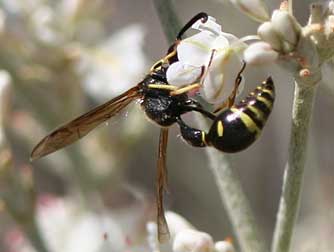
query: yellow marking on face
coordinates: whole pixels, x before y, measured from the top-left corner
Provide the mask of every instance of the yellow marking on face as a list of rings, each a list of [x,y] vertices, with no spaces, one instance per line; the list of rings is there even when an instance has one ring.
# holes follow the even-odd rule
[[[255,94],[255,92],[251,92],[250,91],[249,96],[254,96]]]
[[[217,126],[217,133],[219,137],[222,137],[223,136],[223,132],[224,130],[222,121],[218,121]]]
[[[251,105],[248,105],[247,108],[256,115],[256,118],[261,121],[264,122],[264,113],[259,109]]]
[[[178,87],[170,85],[158,84],[149,84],[148,87],[154,89],[172,90],[171,91],[178,89]]]
[[[257,95],[256,100],[258,100],[262,102],[266,105],[268,109],[271,109],[272,107],[272,102],[265,98],[265,97],[258,96]]]
[[[246,127],[250,132],[255,132],[257,136],[261,131],[256,124],[249,115],[240,110],[235,108],[231,108],[231,111],[239,116],[240,116],[241,121],[243,122]]]

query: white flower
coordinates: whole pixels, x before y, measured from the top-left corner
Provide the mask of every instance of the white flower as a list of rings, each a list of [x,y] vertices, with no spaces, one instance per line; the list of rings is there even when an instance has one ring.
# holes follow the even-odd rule
[[[251,18],[257,21],[261,22],[265,21],[269,19],[269,15],[267,9],[267,8],[263,0],[230,0],[239,10],[247,15]]]
[[[59,41],[60,34],[57,34],[53,27],[55,20],[57,17],[55,12],[49,6],[45,5],[42,5],[35,9],[31,14],[31,17],[32,27],[34,30],[37,38],[43,42],[53,44]]]
[[[281,37],[283,43],[284,41],[285,43],[285,52],[288,52],[289,50],[293,50],[297,45],[299,38],[301,30],[300,26],[294,17],[287,12],[289,11],[281,10],[275,10],[272,15],[271,20],[271,22],[274,28]]]
[[[170,233],[172,238],[174,238],[175,237],[177,233],[181,232],[182,230],[189,229],[195,229],[193,225],[183,217],[180,215],[176,213],[171,211],[167,211],[165,214],[167,223],[168,223]]]
[[[215,243],[215,252],[235,252],[234,246],[233,245],[230,241],[226,240],[224,241],[219,241]]]
[[[147,223],[146,227],[148,235],[147,240],[151,252],[159,252],[161,246],[162,251],[185,252],[235,252],[234,246],[233,246],[231,238],[227,238],[226,240],[214,243],[212,238],[210,234],[196,230],[194,226],[183,217],[177,213],[170,211],[166,211],[166,218],[169,228],[171,236],[171,240],[167,243],[159,244],[157,236],[157,225],[155,222],[151,222]]]
[[[108,251],[119,252],[128,251],[147,251],[147,245],[137,239],[138,232],[142,219],[147,213],[146,206],[142,205],[143,202],[139,202],[131,207],[117,211],[110,211],[101,209],[97,212],[91,211],[77,202],[74,198],[62,198],[49,195],[41,195],[38,200],[38,205],[36,213],[36,220],[42,237],[46,246],[50,252],[72,252],[76,251],[85,252],[103,252]],[[37,252],[29,243],[22,232],[15,230],[7,235],[5,245],[10,251]]]
[[[269,44],[265,42],[258,42],[251,44],[244,52],[244,59],[247,64],[251,64],[255,65],[266,64],[275,62],[278,58],[279,54],[275,51],[273,49],[270,44]]]
[[[188,230],[190,229],[195,230],[195,229],[190,222],[188,222],[185,218],[180,215],[176,213],[171,211],[167,211],[165,214],[166,220],[169,228],[170,234],[170,238],[171,238],[169,242],[163,244],[159,244],[157,234],[158,230],[157,225],[155,222],[148,222],[146,226],[147,234],[147,241],[150,248],[150,251],[154,252],[158,252],[161,245],[167,251],[171,251],[172,249],[172,244],[175,239],[176,235],[178,234],[184,230]]]
[[[214,250],[214,245],[212,237],[209,234],[190,229],[187,229],[180,231],[176,236],[173,243],[173,251],[176,252],[210,252]]]
[[[200,32],[192,36],[181,41],[177,48],[178,61],[172,64],[167,71],[167,81],[172,85],[181,86],[191,84],[202,81],[202,85],[200,91],[202,96],[209,102],[213,104],[221,104],[231,93],[235,85],[235,80],[243,64],[239,53],[246,46],[238,38],[231,34],[222,32],[221,26],[216,23],[214,18],[209,17],[208,21],[204,23],[201,21],[196,22],[192,27]]]
[[[259,26],[258,30],[258,34],[261,39],[266,42],[270,44],[273,49],[284,54],[288,53],[296,49],[299,39],[301,31],[301,28],[293,16],[289,14],[287,10],[275,10],[272,15],[271,21],[265,22]]]
[[[265,22],[259,26],[257,32],[261,39],[266,42],[269,43],[274,50],[279,51],[281,50],[283,45],[282,44],[281,37],[275,29],[272,23],[270,22]]]
[[[82,211],[75,202],[47,195],[44,195],[39,201],[39,207],[37,213],[37,220],[43,235],[51,251],[61,251],[66,252],[77,251],[98,252],[105,246],[120,251],[122,247],[118,241],[123,241],[124,237],[118,225],[107,214],[98,214],[87,211]],[[103,237],[107,235],[108,239]]]
[[[144,40],[144,29],[139,25],[133,25],[123,29],[119,32],[113,35],[101,45],[96,48],[91,49],[87,48],[80,48],[79,53],[80,61],[78,70],[84,77],[84,87],[89,94],[94,98],[102,100],[109,99],[125,91],[131,87],[137,84],[142,74],[146,69],[146,59],[143,50],[142,51]]]

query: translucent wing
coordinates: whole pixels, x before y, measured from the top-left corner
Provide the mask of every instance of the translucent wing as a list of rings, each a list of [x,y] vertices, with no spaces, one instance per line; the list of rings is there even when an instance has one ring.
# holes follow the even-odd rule
[[[170,237],[169,231],[164,212],[163,197],[164,191],[166,190],[167,182],[166,156],[168,136],[168,128],[161,128],[160,132],[159,145],[158,161],[157,182],[157,196],[156,194],[157,202],[157,213],[158,235],[158,239],[160,243],[168,241]]]
[[[115,115],[135,99],[140,98],[139,87],[135,86],[122,94],[105,103],[86,113],[64,125],[58,128],[44,138],[36,145],[31,154],[31,160],[34,160],[54,152],[78,140],[86,135],[93,129],[102,123],[109,119]]]

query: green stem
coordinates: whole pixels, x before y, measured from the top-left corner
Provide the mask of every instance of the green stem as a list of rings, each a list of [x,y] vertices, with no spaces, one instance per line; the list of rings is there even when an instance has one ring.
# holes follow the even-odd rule
[[[309,128],[312,111],[315,92],[315,85],[310,85],[306,86],[301,79],[297,79],[295,83],[295,94],[293,104],[292,121],[289,150],[289,156],[287,165],[285,169],[282,194],[280,201],[276,225],[274,232],[272,248],[272,252],[288,252],[290,247],[291,240],[299,208],[300,197],[305,163]]]
[[[182,26],[170,0],[153,0],[154,5],[160,21],[162,27],[165,35],[166,36],[169,43],[173,43],[175,41],[177,33],[178,33]]]
[[[22,230],[23,229],[25,234],[29,240],[38,252],[49,252],[41,235],[38,228],[35,218],[32,218],[31,223],[30,223],[26,225],[22,226]]]
[[[213,148],[206,148],[206,152],[208,156],[210,165],[208,166],[213,174],[220,193],[220,196],[230,220],[242,251],[247,252],[263,252],[267,251],[265,241],[260,234],[253,214],[247,198],[243,190],[238,177],[234,174],[228,155],[222,153]],[[197,116],[197,121],[201,128],[207,128],[206,122],[201,116]]]
[[[207,153],[210,163],[210,168],[215,178],[220,194],[223,203],[229,216],[241,248],[246,252],[265,252],[264,239],[259,235],[254,218],[247,199],[241,187],[239,180],[232,171],[232,168],[227,156],[212,148],[207,148]],[[168,40],[171,44],[175,39],[175,37],[181,28],[176,14],[170,1],[166,0],[153,0],[159,16],[160,20]],[[197,118],[201,128],[207,128],[206,123],[203,118],[199,117]]]

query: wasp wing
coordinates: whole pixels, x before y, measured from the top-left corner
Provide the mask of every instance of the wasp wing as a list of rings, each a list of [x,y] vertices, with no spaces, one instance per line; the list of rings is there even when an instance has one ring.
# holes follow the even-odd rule
[[[157,204],[157,213],[158,235],[158,239],[160,243],[168,241],[170,237],[169,231],[164,212],[164,208],[163,195],[166,189],[167,183],[166,155],[168,138],[168,128],[161,128],[160,133],[159,143],[158,160],[157,183],[157,192],[156,196]]]
[[[141,97],[138,86],[135,86],[122,94],[103,104],[84,114],[64,125],[58,128],[44,138],[36,145],[31,154],[31,161],[47,155],[56,151],[64,147],[73,143],[86,135],[93,129],[102,123],[114,116],[130,103],[134,100]]]

